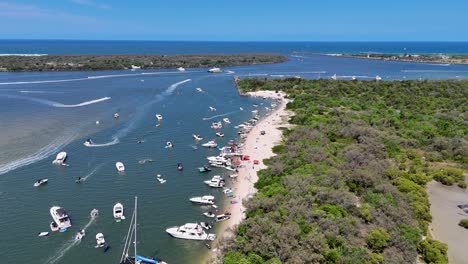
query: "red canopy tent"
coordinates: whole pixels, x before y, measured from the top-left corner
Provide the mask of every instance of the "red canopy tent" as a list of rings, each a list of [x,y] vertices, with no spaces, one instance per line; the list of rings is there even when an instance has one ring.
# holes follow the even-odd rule
[[[260,164],[259,163],[259,160],[255,160],[252,162],[256,165]]]

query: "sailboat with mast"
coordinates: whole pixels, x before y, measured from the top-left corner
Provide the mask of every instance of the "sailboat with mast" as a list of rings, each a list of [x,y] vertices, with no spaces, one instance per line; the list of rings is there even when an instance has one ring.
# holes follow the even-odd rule
[[[128,232],[125,239],[124,249],[123,250],[119,264],[168,264],[160,259],[155,259],[141,256],[137,254],[137,200],[137,196],[135,196],[135,205],[130,224]],[[134,256],[129,256],[129,251],[133,243],[134,252]]]

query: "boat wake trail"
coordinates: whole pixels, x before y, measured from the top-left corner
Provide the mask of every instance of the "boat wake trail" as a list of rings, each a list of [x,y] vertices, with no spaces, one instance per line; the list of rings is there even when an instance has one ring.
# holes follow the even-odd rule
[[[4,174],[8,172],[24,166],[32,164],[38,161],[46,158],[55,153],[66,145],[70,143],[77,135],[77,131],[74,133],[65,133],[67,136],[60,137],[50,144],[40,149],[35,153],[27,157],[23,158],[4,164],[0,164],[0,175]]]
[[[90,177],[96,172],[97,172],[99,168],[103,166],[103,164],[99,164],[101,165],[96,166],[90,173],[83,177],[82,176],[80,181],[82,181],[82,182],[87,180]]]
[[[206,118],[201,119],[203,120],[211,120],[215,118],[226,116],[239,112],[238,110],[236,111],[232,111],[227,113],[221,114]]]
[[[76,104],[64,104],[57,102],[44,99],[37,98],[31,97],[27,97],[12,95],[0,95],[0,96],[10,98],[30,101],[54,107],[63,108],[71,108],[80,107],[97,103],[109,100],[112,98],[110,97],[105,97],[88,101]]]
[[[45,263],[50,264],[56,263],[58,261],[71,249],[75,246],[81,242],[81,240],[77,240],[73,238],[72,239],[72,240],[67,241],[57,252],[55,255],[48,259]],[[86,231],[87,228],[95,221],[96,217],[92,217],[89,221],[83,228]]]
[[[155,99],[141,106],[137,110],[137,114],[132,120],[127,123],[127,125],[120,130],[114,135],[112,137],[112,141],[104,143],[99,144],[95,143],[87,146],[89,147],[105,147],[115,145],[120,143],[120,138],[125,136],[134,129],[136,125],[142,118],[146,112],[146,109],[153,104],[157,102],[161,101],[166,97],[171,95],[175,90],[180,85],[191,81],[191,79],[188,79],[175,83],[171,85],[162,93],[155,96]]]

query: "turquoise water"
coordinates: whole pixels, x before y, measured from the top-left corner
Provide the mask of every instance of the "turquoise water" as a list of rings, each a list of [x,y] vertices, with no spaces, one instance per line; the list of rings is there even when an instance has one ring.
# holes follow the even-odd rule
[[[305,78],[328,78],[335,73],[345,79],[355,75],[362,79],[372,79],[377,74],[386,79],[459,79],[468,77],[468,66],[456,65],[443,66],[437,65],[363,60],[320,56],[298,57],[291,56],[289,63],[238,67],[228,67],[234,73],[208,74],[205,69],[188,69],[184,74],[173,70],[39,73],[0,73],[0,227],[3,231],[0,237],[3,263],[33,261],[39,263],[117,263],[129,220],[117,224],[112,217],[112,206],[117,202],[123,203],[130,218],[135,194],[139,196],[139,252],[144,255],[161,257],[170,263],[197,263],[208,251],[203,242],[188,241],[172,239],[164,232],[165,228],[190,222],[206,220],[202,215],[202,208],[192,205],[187,199],[193,196],[212,194],[221,199],[220,191],[210,189],[201,182],[224,170],[216,170],[207,174],[198,173],[196,168],[205,163],[205,156],[218,154],[215,150],[202,149],[193,150],[192,133],[200,134],[207,140],[216,138],[210,126],[212,121],[220,121],[225,113],[233,123],[224,127],[225,138],[217,141],[222,144],[236,136],[235,125],[250,118],[254,103],[261,104],[262,100],[239,96],[233,82],[233,76],[286,77],[299,75]],[[53,233],[48,237],[38,238],[37,232],[49,231],[50,216],[49,209],[52,205],[61,205],[69,212],[74,225],[67,233]],[[111,248],[107,253],[95,248],[94,235],[99,232],[104,233]],[[50,163],[58,151],[67,151],[69,167],[56,167]],[[72,238],[77,231],[87,225],[87,236],[80,243],[73,243]],[[115,161],[123,161],[126,167],[125,175],[119,175],[114,168]],[[49,185],[34,189],[33,182],[39,178],[49,178]],[[104,147],[87,148],[82,144],[87,137]],[[100,214],[95,222],[89,222],[89,213],[94,208],[100,209]],[[163,186],[155,181],[156,174],[162,174],[167,181]],[[165,118],[157,128],[155,116],[158,112]],[[86,181],[77,185],[74,180],[87,175]],[[154,163],[138,164],[141,159],[154,159]],[[184,163],[184,171],[180,172],[175,168],[179,162]],[[174,145],[173,149],[163,148],[169,139]],[[210,112],[208,106],[216,106],[217,112]],[[115,112],[121,113],[118,119],[112,118]],[[206,92],[198,93],[196,87],[200,87]],[[90,104],[97,99],[104,100]]]

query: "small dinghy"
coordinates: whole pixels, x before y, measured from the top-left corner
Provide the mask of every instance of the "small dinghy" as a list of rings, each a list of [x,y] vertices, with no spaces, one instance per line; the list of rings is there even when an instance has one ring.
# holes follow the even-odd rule
[[[201,92],[203,92],[202,88],[196,88],[196,91]]]
[[[81,240],[85,235],[85,230],[83,229],[78,232],[77,233],[75,236],[75,240]]]
[[[157,119],[159,121],[163,119],[162,115],[158,114],[155,115],[155,116]]]
[[[212,170],[207,166],[202,166],[204,167],[199,167],[198,169],[200,173],[208,172]]]
[[[123,172],[125,171],[125,167],[123,163],[121,162],[116,162],[116,163],[115,165],[118,172]]]
[[[224,133],[217,132],[216,135],[216,136],[220,137],[224,137]]]
[[[162,178],[160,174],[158,174],[156,178],[159,183],[163,184],[167,181],[166,180]]]
[[[40,237],[47,236],[49,235],[49,232],[42,232],[38,233],[39,238]]]
[[[200,141],[204,139],[199,135],[193,134],[193,138],[198,141]]]
[[[178,67],[177,70],[181,72],[184,72],[185,70],[186,69],[182,67]]]
[[[216,111],[216,108],[211,106],[209,106],[210,111],[212,112]]]
[[[49,179],[40,179],[36,181],[33,186],[36,187],[37,187],[47,184],[48,180]]]
[[[183,170],[183,166],[182,163],[178,163],[177,168],[180,172],[181,171]]]
[[[216,142],[214,141],[210,141],[201,145],[204,147],[209,148],[216,148],[218,146]]]
[[[113,215],[117,222],[121,222],[120,221],[125,219],[123,205],[120,203],[116,203],[113,208]]]
[[[204,222],[200,222],[200,226],[205,229],[208,230],[212,228],[212,225],[210,223]]]
[[[214,218],[216,216],[213,212],[209,211],[204,213],[203,214],[203,215],[210,218]]]
[[[59,226],[54,222],[52,222],[51,221],[50,226],[51,231],[55,232],[60,230]]]
[[[96,233],[96,244],[95,248],[97,248],[104,247],[105,243],[105,239],[103,234],[102,233],[98,233],[97,235]]]
[[[229,119],[230,118],[223,118],[224,123],[229,124],[231,123]]]
[[[172,148],[173,146],[173,144],[169,141],[167,141],[166,144],[165,148]]]
[[[90,214],[91,218],[94,218],[98,216],[99,212],[98,210],[94,208],[91,212]]]
[[[231,218],[229,214],[222,214],[218,215],[215,217],[215,221],[218,222],[229,220]]]
[[[119,114],[118,113],[114,113],[114,118],[119,118]]]
[[[242,111],[245,110],[241,107],[239,108],[241,112]]]

